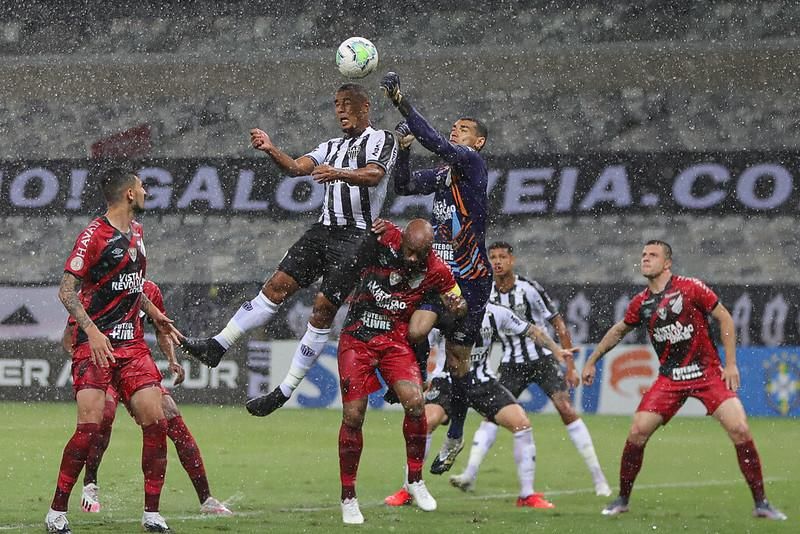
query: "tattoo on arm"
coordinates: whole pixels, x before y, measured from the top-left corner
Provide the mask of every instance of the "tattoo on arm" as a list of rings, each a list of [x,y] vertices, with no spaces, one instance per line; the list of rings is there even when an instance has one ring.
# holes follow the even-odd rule
[[[69,314],[73,317],[80,328],[85,332],[92,326],[95,326],[91,319],[84,308],[77,294],[77,289],[81,281],[70,273],[64,273],[59,290],[59,298]]]
[[[152,313],[151,313],[154,308],[154,306],[150,300],[144,292],[142,292],[140,297],[142,302],[140,304],[141,308],[147,315],[152,317]]]

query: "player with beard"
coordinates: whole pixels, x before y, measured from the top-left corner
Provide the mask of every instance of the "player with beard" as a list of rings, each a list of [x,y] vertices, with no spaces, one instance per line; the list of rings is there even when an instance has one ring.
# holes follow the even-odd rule
[[[736,363],[736,333],[733,319],[714,292],[700,280],[672,274],[672,247],[664,241],[652,240],[645,244],[641,257],[640,269],[647,282],[647,288],[634,297],[627,308],[624,319],[613,326],[600,341],[583,368],[583,380],[586,385],[593,384],[596,373],[596,362],[636,327],[645,325],[660,363],[658,378],[642,398],[634,416],[621,458],[619,496],[601,511],[603,515],[610,516],[628,512],[630,497],[636,477],[642,466],[645,446],[652,435],[661,425],[666,425],[690,396],[697,399],[707,408],[707,413],[719,421],[734,445],[740,469],[750,489],[755,503],[753,516],[784,521],[787,516],[772,506],[766,499],[760,459],[749,428],[744,408],[736,393],[741,381]],[[725,357],[724,367],[710,334],[708,315],[719,322]]]
[[[374,129],[371,125],[369,96],[362,86],[347,82],[335,92],[334,107],[343,135],[323,142],[312,151],[295,159],[279,149],[265,131],[253,128],[250,133],[252,147],[265,153],[285,172],[293,176],[311,175],[314,181],[325,185],[323,205],[318,221],[293,244],[255,298],[244,303],[217,336],[208,339],[190,338],[182,345],[188,353],[211,367],[218,365],[226,350],[248,331],[268,323],[284,301],[298,290],[309,286],[321,277],[321,288],[315,298],[307,329],[296,350],[287,377],[264,399],[259,397],[260,415],[267,415],[284,404],[298,386],[326,344],[335,315],[357,281],[355,253],[369,232],[373,219],[379,215],[386,193],[387,179],[396,158],[396,142],[392,132]],[[339,286],[331,284],[331,274],[345,271],[349,276],[337,277]]]
[[[78,327],[72,352],[72,376],[78,411],[76,430],[64,449],[55,494],[45,520],[47,532],[64,533],[71,532],[66,515],[69,497],[102,421],[106,391],[110,385],[116,387],[125,401],[129,403],[143,435],[142,460],[145,498],[142,525],[147,532],[166,532],[170,530],[159,512],[159,504],[166,468],[166,438],[167,422],[163,412],[160,385],[162,377],[144,340],[139,311],[143,311],[152,319],[156,329],[177,344],[183,338],[171,322],[141,291],[146,272],[146,256],[142,226],[133,218],[144,209],[145,191],[139,176],[116,167],[104,173],[100,183],[108,208],[104,215],[93,220],[79,235],[65,265],[58,296]]]
[[[467,312],[459,288],[450,269],[432,250],[433,230],[427,221],[415,218],[403,230],[382,220],[380,236],[367,241],[358,254],[361,268],[358,284],[350,299],[350,306],[339,342],[338,363],[343,409],[343,416],[339,437],[340,474],[342,487],[341,502],[343,522],[347,524],[361,524],[364,520],[359,507],[355,487],[357,470],[363,446],[362,428],[369,394],[382,388],[376,370],[396,393],[405,411],[403,427],[407,456],[407,488],[414,501],[423,511],[434,511],[437,505],[421,478],[427,430],[422,391],[422,379],[413,350],[408,341],[409,318],[423,300],[433,294],[439,295],[444,307],[456,316]]]

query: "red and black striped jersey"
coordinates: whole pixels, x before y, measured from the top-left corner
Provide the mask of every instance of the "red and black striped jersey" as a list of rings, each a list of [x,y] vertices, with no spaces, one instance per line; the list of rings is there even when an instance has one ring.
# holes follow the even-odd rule
[[[719,302],[715,293],[701,281],[697,279],[673,275],[662,292],[654,294],[648,288],[636,295],[629,304],[624,319],[625,324],[633,327],[641,325],[645,325],[660,362],[659,374],[674,380],[688,380],[698,378],[707,370],[718,368],[721,364],[720,357],[710,336],[708,316]]]
[[[134,220],[128,233],[122,233],[110,224],[106,217],[100,217],[93,220],[79,235],[63,269],[81,280],[80,299],[89,316],[101,332],[105,334],[114,346],[124,345],[143,337],[141,322],[138,317],[146,270],[146,257],[142,226]],[[75,345],[86,342],[88,338],[81,328],[76,330]]]
[[[364,261],[360,274],[360,281],[350,297],[350,306],[343,332],[363,341],[367,341],[377,335],[391,334],[399,339],[405,339],[411,315],[419,306],[426,294],[445,294],[457,287],[452,271],[440,257],[431,251],[428,256],[426,267],[423,271],[411,271],[404,263],[401,250],[402,232],[398,227],[393,225],[377,240],[371,240],[369,255]]]

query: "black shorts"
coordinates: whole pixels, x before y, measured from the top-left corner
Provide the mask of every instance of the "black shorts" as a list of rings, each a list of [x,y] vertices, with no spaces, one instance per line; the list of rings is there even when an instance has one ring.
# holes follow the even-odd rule
[[[321,291],[334,305],[339,306],[343,303],[359,279],[357,271],[357,253],[364,239],[369,236],[369,231],[354,227],[326,226],[320,223],[315,223],[291,246],[279,264],[277,269],[293,277],[302,288],[309,286],[322,277]]]
[[[483,382],[478,381],[475,377],[471,376],[472,380],[467,389],[465,403],[491,422],[495,422],[495,416],[505,407],[512,404],[516,404],[516,400],[509,390],[502,386],[498,380],[493,379]],[[441,406],[449,416],[453,394],[453,390],[448,378],[438,377],[432,380],[430,389],[425,394],[426,403],[436,404]]]
[[[553,355],[546,355],[535,360],[522,363],[509,362],[500,364],[498,368],[499,380],[516,398],[533,383],[538,385],[549,398],[558,391],[568,391],[568,386],[562,368]]]

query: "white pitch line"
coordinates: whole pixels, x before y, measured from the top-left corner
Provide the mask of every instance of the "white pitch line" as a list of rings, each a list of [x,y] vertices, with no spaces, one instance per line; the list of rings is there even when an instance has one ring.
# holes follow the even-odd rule
[[[699,482],[680,482],[657,484],[642,484],[634,486],[637,491],[682,488],[693,488],[744,484],[741,478],[734,480],[711,480]],[[183,521],[188,520],[234,520],[238,517],[252,517],[272,513],[269,509],[260,511],[240,512],[234,511],[234,516],[218,516],[203,514],[194,514],[179,516],[167,516],[167,520]],[[459,494],[457,493],[453,496],[437,497],[437,501],[443,502],[467,499],[474,500],[495,500],[517,498],[516,493],[505,493],[482,495]],[[339,511],[340,507],[338,503],[335,505],[319,507],[282,508],[277,511],[290,513],[303,512]],[[588,488],[553,490],[546,492],[547,496],[570,495],[589,493],[594,493],[594,489]],[[32,529],[43,526],[44,520],[40,523],[9,525],[0,525],[0,531],[7,531],[25,529]],[[139,523],[141,519],[133,518],[104,519],[104,523],[121,524]],[[376,508],[386,506],[381,500],[380,502],[373,502],[359,503],[362,508]],[[775,482],[786,481],[786,478],[776,477],[766,477],[763,482]]]

